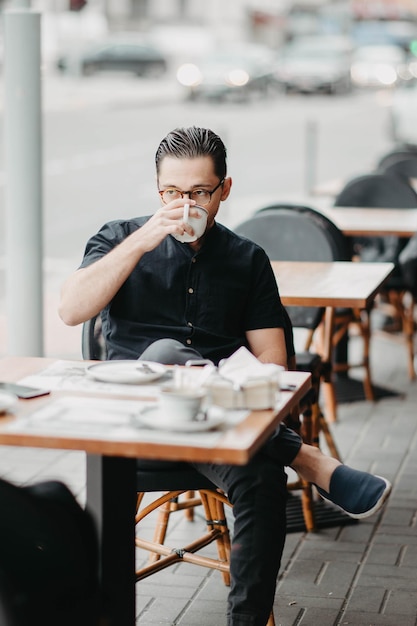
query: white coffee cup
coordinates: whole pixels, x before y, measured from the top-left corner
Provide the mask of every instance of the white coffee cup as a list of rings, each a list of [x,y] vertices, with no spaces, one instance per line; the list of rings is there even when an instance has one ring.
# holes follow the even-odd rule
[[[159,404],[165,420],[171,419],[176,422],[180,421],[182,422],[193,421],[201,411],[203,401],[208,393],[204,390],[199,388],[195,388],[177,387],[174,386],[170,387],[164,387],[160,390],[159,399]]]
[[[186,243],[194,242],[201,237],[204,233],[206,229],[208,217],[208,211],[204,208],[200,206],[196,205],[191,208],[194,212],[196,209],[200,216],[200,217],[189,216],[190,207],[187,203],[184,207],[183,219],[184,223],[191,225],[194,231],[194,235],[190,235],[186,232],[182,235],[173,234],[174,238],[181,242]]]

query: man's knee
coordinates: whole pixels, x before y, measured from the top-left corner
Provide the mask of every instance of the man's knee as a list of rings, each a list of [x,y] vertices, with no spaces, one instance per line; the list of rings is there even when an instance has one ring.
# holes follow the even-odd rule
[[[180,342],[176,340],[168,338],[164,338],[154,342],[144,351],[140,357],[140,360],[145,360],[152,361],[168,365],[184,365],[188,360],[201,359],[201,355],[194,349],[184,345]]]
[[[294,459],[298,456],[303,445],[301,437],[294,431],[288,428],[284,424],[280,424],[280,426],[264,445],[262,451],[276,462],[284,466],[292,466]]]
[[[245,502],[250,505],[265,500],[270,506],[270,499],[273,498],[279,508],[278,502],[285,503],[287,496],[287,475],[283,467],[273,461],[263,454],[259,454],[248,465],[242,466],[232,467],[224,482],[226,483],[225,490],[228,494],[231,502],[235,505],[239,502]],[[213,483],[217,481],[212,477]]]

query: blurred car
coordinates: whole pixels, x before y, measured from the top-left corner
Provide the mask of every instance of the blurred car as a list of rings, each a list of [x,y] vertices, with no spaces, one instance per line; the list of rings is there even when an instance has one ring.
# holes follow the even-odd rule
[[[244,46],[231,47],[226,49],[220,49],[211,53],[197,62],[181,64],[177,72],[177,80],[185,87],[187,96],[192,100],[200,97],[222,99],[229,97],[247,98],[253,92],[266,93],[271,82],[275,54],[266,46],[249,44]]]
[[[301,92],[308,92],[345,93],[351,90],[351,43],[349,39],[343,36],[315,36],[296,39],[284,46],[281,52],[275,74],[275,79],[280,86],[287,91],[294,90]]]
[[[392,98],[389,112],[392,137],[395,143],[413,146],[417,146],[417,78],[415,78],[395,89],[392,94]]]
[[[359,87],[391,87],[397,84],[401,79],[401,74],[404,73],[407,65],[407,56],[405,52],[401,47],[394,45],[365,45],[357,48],[353,55],[351,73],[352,83]]]
[[[91,75],[101,71],[132,72],[138,76],[159,76],[166,72],[168,63],[164,55],[154,46],[134,38],[115,36],[87,46],[79,52],[75,51],[60,57],[57,61],[58,70],[65,71],[74,70],[80,72],[84,75]]]
[[[286,5],[288,5],[285,16],[284,33],[287,41],[306,36],[314,36],[345,35],[351,31],[353,19],[352,11],[347,2],[314,2],[309,3],[304,1],[298,2],[294,0]]]
[[[413,20],[381,20],[364,19],[355,22],[352,27],[352,37],[358,47],[369,45],[393,45],[401,47],[405,50],[409,49],[411,42],[417,38],[417,23]]]

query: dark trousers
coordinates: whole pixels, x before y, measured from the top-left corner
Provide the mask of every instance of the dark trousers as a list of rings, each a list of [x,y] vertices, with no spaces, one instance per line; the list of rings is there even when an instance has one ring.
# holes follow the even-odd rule
[[[283,467],[290,465],[300,449],[301,439],[296,433],[282,425],[246,466],[197,463],[192,465],[227,494],[232,505],[235,519],[230,563],[231,585],[228,601],[227,626],[265,626],[273,605],[277,578],[284,546],[286,530],[287,477]],[[164,363],[184,365],[187,360],[202,358],[197,352],[175,341],[165,339],[153,343],[140,358]]]

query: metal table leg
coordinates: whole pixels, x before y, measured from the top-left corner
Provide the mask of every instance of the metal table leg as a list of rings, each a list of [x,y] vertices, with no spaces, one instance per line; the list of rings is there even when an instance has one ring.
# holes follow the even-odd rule
[[[136,459],[95,455],[87,455],[87,507],[96,520],[98,530],[100,557],[101,607],[103,623],[107,626],[134,626],[136,617],[135,596],[135,541],[136,479]]]

